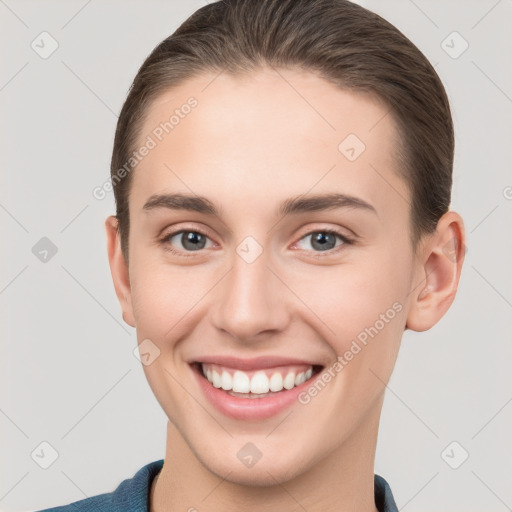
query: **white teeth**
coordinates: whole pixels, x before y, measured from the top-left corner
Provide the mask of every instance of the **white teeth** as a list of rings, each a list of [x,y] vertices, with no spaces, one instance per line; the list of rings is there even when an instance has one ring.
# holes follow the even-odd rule
[[[283,379],[281,374],[277,372],[271,376],[269,383],[269,387],[270,391],[277,392],[282,390],[283,388]]]
[[[222,389],[227,390],[231,390],[233,386],[232,379],[231,375],[226,371],[223,371],[221,377],[221,385]]]
[[[294,371],[289,371],[283,379],[282,373],[275,371],[269,379],[264,371],[258,371],[250,378],[245,372],[238,370],[232,375],[226,370],[219,371],[209,368],[206,370],[204,365],[202,365],[202,372],[210,383],[217,388],[221,388],[226,391],[232,391],[235,393],[241,393],[266,394],[270,392],[278,392],[284,389],[289,390],[296,386],[300,385],[312,377],[313,373],[312,366],[305,372],[301,372],[296,375]]]
[[[250,388],[252,393],[268,393],[269,389],[269,380],[264,372],[258,372],[253,376],[251,380],[251,384]]]
[[[298,386],[304,382],[305,382],[305,372],[302,372],[298,374],[295,379],[295,385]]]
[[[221,378],[217,371],[213,370],[212,375],[212,383],[214,387],[219,388],[221,387]]]
[[[250,380],[248,376],[244,373],[240,371],[235,371],[233,378],[233,392],[246,393],[250,392]]]
[[[289,372],[286,376],[283,381],[283,387],[288,390],[293,388],[295,384],[295,375],[293,372]]]

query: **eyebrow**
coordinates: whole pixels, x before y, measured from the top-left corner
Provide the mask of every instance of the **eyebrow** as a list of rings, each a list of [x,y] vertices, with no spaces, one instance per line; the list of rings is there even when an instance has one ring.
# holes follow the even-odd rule
[[[333,193],[327,194],[305,195],[289,198],[283,201],[279,206],[276,212],[277,216],[283,216],[308,212],[324,211],[341,208],[355,208],[368,211],[377,214],[376,209],[369,203],[359,198],[345,194]],[[152,194],[142,208],[146,211],[163,208],[173,210],[180,210],[193,211],[208,215],[221,217],[221,210],[216,207],[209,199],[203,196],[180,194]]]

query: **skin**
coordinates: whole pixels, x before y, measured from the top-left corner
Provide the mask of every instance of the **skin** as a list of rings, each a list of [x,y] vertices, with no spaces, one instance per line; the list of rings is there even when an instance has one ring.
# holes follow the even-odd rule
[[[414,252],[410,239],[410,190],[399,175],[394,155],[397,132],[385,105],[373,98],[337,89],[309,71],[262,69],[245,76],[200,75],[164,93],[152,104],[141,134],[141,141],[192,95],[199,105],[138,164],[134,172],[130,200],[129,265],[122,255],[115,216],[106,220],[109,260],[116,291],[126,323],[136,328],[138,343],[148,338],[160,349],[160,356],[143,369],[155,395],[169,419],[164,467],[151,490],[151,512],[187,510],[192,506],[201,511],[347,511],[374,512],[374,461],[378,428],[385,388],[394,366],[404,330],[424,331],[435,325],[450,307],[456,293],[464,255],[464,230],[462,218],[451,210],[440,219],[436,232],[423,238]],[[267,354],[298,357],[330,366],[349,349],[353,339],[397,302],[403,307],[308,404],[297,403],[279,415],[257,423],[224,417],[205,399],[186,361],[206,355],[233,355],[246,358]],[[376,209],[343,208],[278,217],[276,207],[287,197],[335,192],[351,195],[370,203]],[[162,208],[144,211],[143,206],[151,195],[176,192],[205,196],[221,210],[221,216]],[[205,247],[195,252],[182,244],[181,234],[161,244],[158,237],[182,229],[199,230],[208,236]],[[330,228],[357,239],[352,245],[335,238],[328,252],[317,248],[310,234]],[[337,148],[349,133],[356,134],[367,147],[352,163]],[[250,265],[236,253],[236,247],[249,235],[262,247],[263,253]],[[249,441],[264,454],[250,469],[240,462],[236,453]],[[179,254],[164,249],[172,244]]]

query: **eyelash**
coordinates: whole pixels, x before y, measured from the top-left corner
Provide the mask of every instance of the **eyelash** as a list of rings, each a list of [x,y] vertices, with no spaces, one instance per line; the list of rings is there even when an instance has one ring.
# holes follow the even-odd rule
[[[343,243],[335,248],[324,251],[310,251],[317,254],[314,256],[321,258],[329,256],[337,252],[345,245],[353,245],[355,241],[336,230],[332,229],[317,229],[307,233],[298,240],[298,242],[313,234],[320,233],[338,236]],[[195,257],[194,251],[183,251],[177,250],[168,243],[172,238],[178,234],[188,232],[197,233],[207,238],[209,238],[207,234],[198,229],[181,229],[167,234],[158,242],[165,247],[163,248],[175,255],[182,257]]]
[[[332,255],[336,253],[344,247],[342,246],[350,245],[354,245],[355,241],[340,232],[336,230],[331,228],[332,229],[318,229],[310,231],[303,235],[294,245],[302,240],[307,237],[313,234],[320,233],[337,236],[342,242],[339,246],[329,249],[325,251],[307,251],[314,253],[315,257],[320,258],[327,257]]]

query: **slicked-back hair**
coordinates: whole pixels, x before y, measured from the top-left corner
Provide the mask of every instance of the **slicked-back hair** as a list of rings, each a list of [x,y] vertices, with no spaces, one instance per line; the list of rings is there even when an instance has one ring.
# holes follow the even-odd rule
[[[161,42],[144,61],[133,81],[118,119],[111,162],[111,176],[112,182],[137,147],[142,126],[152,102],[162,93],[205,72],[239,74],[250,73],[266,66],[277,68],[294,68],[313,72],[343,90],[370,94],[384,101],[397,128],[397,171],[407,184],[412,198],[410,206],[411,238],[414,246],[423,234],[434,232],[440,217],[449,209],[451,192],[454,149],[454,135],[449,103],[444,87],[433,67],[417,47],[395,27],[378,15],[347,0],[221,0],[198,9],[171,35]],[[128,202],[133,172],[129,172],[114,184],[117,217],[122,249],[126,260],[128,256],[129,212]]]

